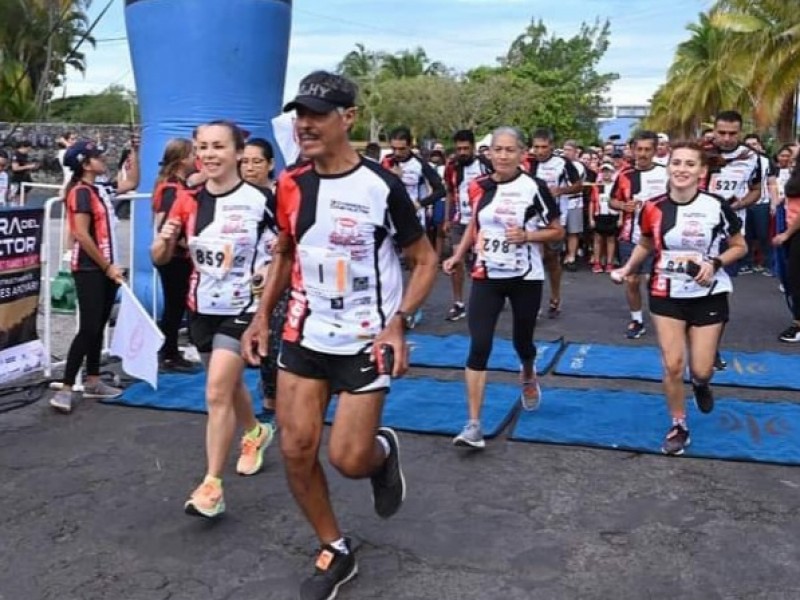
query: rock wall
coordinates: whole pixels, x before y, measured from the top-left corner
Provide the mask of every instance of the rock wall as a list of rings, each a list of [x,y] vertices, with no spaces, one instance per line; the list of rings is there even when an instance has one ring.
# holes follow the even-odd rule
[[[17,141],[26,139],[32,142],[31,157],[41,164],[42,168],[32,173],[34,182],[45,183],[62,183],[62,171],[57,159],[59,149],[56,140],[67,132],[74,132],[78,137],[93,139],[107,148],[106,154],[110,171],[115,172],[123,148],[130,136],[130,130],[128,124],[112,125],[102,125],[63,123],[27,123],[19,124],[0,122],[0,148],[6,151],[10,156]]]

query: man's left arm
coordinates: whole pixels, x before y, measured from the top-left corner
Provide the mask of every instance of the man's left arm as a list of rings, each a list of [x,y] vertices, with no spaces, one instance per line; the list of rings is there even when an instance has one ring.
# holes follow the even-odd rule
[[[731,208],[736,211],[744,209],[756,203],[760,199],[762,190],[762,172],[760,160],[756,160],[755,166],[748,180],[749,191],[740,199],[731,203]]]
[[[429,195],[423,198],[419,199],[418,204],[423,207],[427,207],[433,205],[436,201],[445,197],[446,191],[441,178],[435,169],[431,165],[426,162],[421,160],[422,168],[422,178],[427,184],[430,191]]]

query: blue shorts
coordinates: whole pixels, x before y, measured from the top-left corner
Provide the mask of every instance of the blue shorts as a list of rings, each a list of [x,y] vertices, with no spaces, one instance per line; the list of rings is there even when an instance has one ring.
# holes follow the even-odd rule
[[[623,265],[629,260],[636,245],[630,242],[620,240],[618,245],[620,260],[620,264]],[[648,275],[651,273],[653,264],[653,253],[651,252],[640,265],[637,271],[630,273],[633,275]]]

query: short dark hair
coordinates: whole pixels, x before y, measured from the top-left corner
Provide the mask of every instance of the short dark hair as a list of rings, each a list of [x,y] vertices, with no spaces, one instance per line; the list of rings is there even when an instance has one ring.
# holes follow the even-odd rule
[[[380,159],[381,151],[381,146],[376,142],[369,142],[366,146],[364,151],[364,155],[368,157],[376,160]]]
[[[708,133],[714,133],[714,132],[713,128],[707,127],[705,128],[703,128],[701,132],[701,136],[703,136]]]
[[[751,139],[755,140],[760,144],[762,144],[762,140],[758,133],[754,133],[756,132],[752,132],[742,137],[745,141]]]
[[[411,146],[413,142],[413,138],[411,132],[409,128],[405,126],[400,126],[391,131],[389,138],[390,140],[405,141]]]
[[[633,144],[640,141],[652,141],[656,146],[658,143],[658,135],[654,131],[648,130],[640,130],[635,134],[631,140]]]
[[[714,123],[716,125],[719,121],[730,122],[735,122],[741,125],[743,121],[742,115],[738,112],[733,110],[725,110],[727,111],[722,111],[716,115]]]
[[[247,140],[245,146],[251,146],[259,148],[261,150],[263,158],[267,160],[274,160],[274,150],[272,144],[267,140],[263,138],[254,138]]]
[[[465,129],[455,131],[453,138],[454,143],[463,142],[467,142],[473,145],[475,144],[475,137],[473,131]]]
[[[540,139],[541,140],[545,140],[552,144],[554,142],[555,138],[552,130],[545,128],[539,128],[533,131],[532,140]]]

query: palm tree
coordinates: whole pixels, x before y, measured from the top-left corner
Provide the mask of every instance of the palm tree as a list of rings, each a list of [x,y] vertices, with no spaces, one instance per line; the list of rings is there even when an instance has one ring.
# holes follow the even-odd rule
[[[382,70],[385,77],[396,79],[424,76],[441,76],[446,74],[447,70],[443,63],[436,61],[432,62],[427,55],[423,48],[419,47],[413,50],[405,50],[392,55],[382,55]]]
[[[797,106],[796,98],[800,79],[800,0],[718,0],[714,9],[713,24],[719,28],[730,33],[728,48],[730,53],[747,59],[750,68],[748,72],[755,102],[754,119],[760,128],[765,128],[777,122],[778,139],[785,142],[794,138]]]
[[[378,87],[382,66],[382,55],[376,52],[368,51],[362,43],[356,43],[356,49],[346,55],[337,67],[337,73],[344,75],[352,79],[359,85],[361,106],[370,122],[369,141],[378,141],[381,129],[381,125],[376,116],[382,100]]]
[[[686,26],[692,36],[679,45],[665,85],[654,96],[651,114],[646,123],[648,127],[679,132],[685,135],[694,133],[701,121],[725,109],[746,110],[751,99],[748,84],[748,68],[743,55],[730,53],[730,34],[714,25],[712,14],[700,13],[698,22]]]

